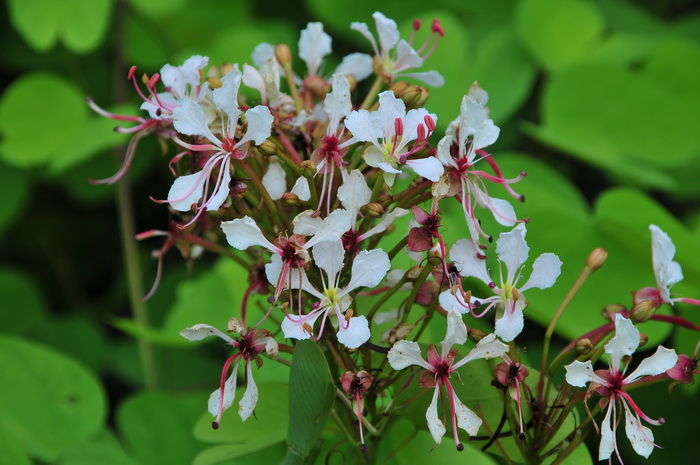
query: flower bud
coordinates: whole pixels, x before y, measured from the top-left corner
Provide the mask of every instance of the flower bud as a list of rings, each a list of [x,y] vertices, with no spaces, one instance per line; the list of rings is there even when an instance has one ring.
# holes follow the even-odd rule
[[[382,193],[377,197],[376,202],[380,204],[386,210],[393,201],[393,196],[387,193]]]
[[[317,170],[316,166],[314,162],[310,160],[306,160],[301,163],[300,168],[300,174],[308,179],[312,179],[315,174],[316,174]]]
[[[299,197],[295,194],[290,192],[286,192],[288,193],[283,194],[282,199],[285,205],[294,206],[299,205],[300,201]]]
[[[275,56],[278,61],[283,67],[287,65],[292,65],[292,58],[291,53],[289,47],[285,44],[277,44],[275,47]]]
[[[601,267],[604,263],[608,257],[608,253],[605,249],[601,248],[595,248],[589,255],[586,261],[586,266],[589,268],[591,272],[595,271]]]
[[[575,344],[575,348],[576,352],[577,352],[584,355],[588,354],[593,349],[593,345],[591,340],[588,338],[584,338],[577,340]]]
[[[647,335],[644,333],[640,333],[640,342],[639,347],[643,347],[644,346],[648,343],[648,335]]]
[[[224,63],[221,68],[221,75],[224,76],[228,74],[235,69],[234,65],[231,63]]]
[[[475,343],[477,343],[483,339],[487,334],[483,331],[477,328],[470,327],[469,329],[468,327],[468,336],[469,340]]]
[[[320,100],[324,98],[328,92],[330,88],[330,83],[321,77],[319,76],[309,76],[304,80],[303,84],[304,88],[310,92],[313,97]]]
[[[420,265],[416,265],[411,268],[407,271],[406,277],[408,281],[415,282],[419,277],[423,270],[423,269]]]
[[[276,144],[272,141],[267,138],[263,143],[256,147],[260,153],[266,156],[270,156],[278,154],[278,148]]]
[[[411,85],[403,81],[400,81],[393,84],[389,89],[393,91],[396,97],[404,101],[407,110],[420,108],[424,107],[429,96],[429,92],[426,88],[416,85]]]
[[[428,251],[428,263],[436,267],[441,265],[443,260],[441,250],[439,244],[434,244]]]
[[[652,301],[648,300],[644,300],[636,304],[632,309],[630,314],[630,318],[633,323],[637,324],[646,322],[650,320],[655,313],[657,308]]]
[[[624,312],[628,309],[624,305],[618,304],[609,304],[602,309],[601,313],[604,317],[612,322],[616,321],[615,320],[615,315]]]
[[[363,213],[371,217],[377,217],[382,216],[385,212],[385,208],[379,203],[375,202],[371,202],[366,205],[361,209]]]

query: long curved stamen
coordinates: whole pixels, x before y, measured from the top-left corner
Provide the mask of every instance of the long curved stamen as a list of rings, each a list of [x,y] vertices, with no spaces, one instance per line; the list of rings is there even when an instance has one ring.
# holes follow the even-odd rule
[[[633,400],[629,394],[621,390],[618,394],[620,398],[627,402],[627,403],[633,410],[636,414],[647,422],[653,425],[658,426],[664,424],[665,420],[662,418],[655,420],[647,416],[638,406]]]
[[[455,400],[455,394],[452,386],[448,379],[442,378],[441,380],[447,388],[450,405],[454,439],[456,444],[457,451],[462,451],[464,448],[463,444],[460,441],[458,435],[458,429],[456,417]]]
[[[224,397],[224,393],[226,380],[226,376],[229,368],[232,362],[236,360],[241,354],[240,352],[227,359],[223,367],[221,376],[220,385],[220,399],[219,403],[218,412],[215,420],[212,424],[213,429],[218,429],[223,411]]]
[[[111,185],[120,180],[129,169],[139,142],[147,134],[147,130],[144,130],[134,135],[128,144],[124,160],[119,170],[112,176],[108,178],[100,180],[88,180],[92,184],[104,184]]]
[[[355,398],[357,406],[357,412],[356,412],[358,419],[359,428],[361,443],[361,447],[366,447],[363,434],[362,418],[362,414],[361,397],[359,389],[355,393]]]

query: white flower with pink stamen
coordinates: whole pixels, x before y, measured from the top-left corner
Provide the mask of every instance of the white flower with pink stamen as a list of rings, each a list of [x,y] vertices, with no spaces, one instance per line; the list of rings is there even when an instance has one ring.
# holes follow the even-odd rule
[[[196,213],[195,219],[204,211],[214,211],[221,207],[228,196],[231,177],[231,159],[242,160],[246,157],[250,142],[260,146],[270,135],[274,118],[266,106],[257,106],[246,111],[247,131],[237,142],[235,138],[239,119],[242,113],[238,107],[237,98],[242,76],[239,70],[235,69],[222,78],[222,86],[214,91],[212,96],[217,109],[221,112],[222,118],[221,139],[210,130],[202,105],[188,99],[173,111],[173,122],[176,130],[182,134],[201,137],[210,143],[189,144],[177,137],[173,138],[178,144],[190,150],[201,152],[213,152],[200,172],[178,177],[173,184],[168,194],[167,202],[177,211],[189,211],[194,204]],[[217,167],[219,171],[212,177]]]
[[[415,342],[402,340],[395,343],[388,353],[389,364],[397,371],[412,365],[418,366],[424,369],[420,377],[420,382],[423,387],[435,389],[431,403],[426,412],[428,427],[435,442],[439,444],[446,431],[445,424],[439,419],[438,406],[438,397],[444,386],[448,394],[454,438],[458,450],[463,450],[463,446],[458,437],[457,427],[461,428],[471,436],[476,435],[482,423],[481,419],[458,399],[450,380],[451,374],[467,363],[477,359],[490,359],[504,356],[508,350],[508,346],[497,339],[494,334],[489,334],[481,340],[467,356],[456,362],[457,350],[451,346],[464,344],[467,339],[467,329],[459,313],[453,309],[448,309],[446,337],[441,343],[441,352],[439,353],[434,345],[429,345],[426,361],[421,356],[420,346]]]
[[[657,309],[665,303],[672,305],[676,302],[682,302],[694,305],[700,305],[700,300],[696,299],[681,297],[671,298],[670,288],[679,282],[683,279],[683,275],[681,267],[679,263],[673,260],[676,252],[675,246],[669,236],[656,225],[649,225],[652,235],[652,258],[654,273],[656,279],[657,287],[646,287],[634,292],[634,303],[637,304],[647,300],[652,302]]]
[[[449,257],[457,266],[460,276],[465,277],[473,277],[481,280],[494,290],[495,295],[484,299],[473,296],[465,301],[465,294],[460,281],[455,288],[440,293],[440,305],[446,309],[454,307],[465,313],[469,312],[476,317],[483,316],[496,305],[501,304],[503,308],[503,315],[496,317],[495,333],[505,341],[510,342],[522,331],[524,324],[523,309],[528,305],[523,292],[531,288],[547,289],[553,285],[560,274],[562,263],[556,254],[544,253],[535,260],[530,278],[521,286],[517,286],[522,274],[523,265],[528,258],[529,248],[525,240],[526,230],[522,222],[510,232],[501,234],[497,242],[496,252],[500,262],[506,267],[506,276],[500,271],[500,285],[496,284],[491,278],[487,270],[485,260],[481,259],[473,246],[465,239],[456,242],[450,251]],[[476,308],[480,309],[480,314],[475,312]]]
[[[341,288],[339,284],[345,253],[342,243],[338,241],[329,241],[316,244],[313,249],[314,262],[325,274],[325,279],[322,278],[323,291],[316,289],[308,280],[303,269],[299,287],[318,299],[312,311],[305,315],[296,315],[288,314],[281,326],[286,338],[301,339],[311,338],[314,324],[320,317],[322,321],[315,340],[322,335],[329,314],[334,313],[338,320],[338,330],[337,337],[339,342],[350,348],[357,348],[369,339],[370,333],[368,322],[365,316],[352,316],[353,312],[348,310],[352,302],[350,293],[361,287],[373,288],[381,282],[390,267],[390,261],[387,254],[381,249],[360,252],[352,261],[351,278],[347,285]],[[273,261],[268,269],[268,280],[275,282],[282,268]]]
[[[364,150],[363,157],[368,165],[382,170],[386,184],[392,186],[396,175],[402,172],[396,168],[400,164],[405,164],[421,176],[434,182],[439,180],[444,171],[442,164],[434,157],[430,156],[425,158],[408,160],[410,156],[420,151],[427,146],[430,133],[434,130],[438,117],[424,109],[413,109],[407,112],[403,101],[395,97],[393,91],[386,91],[379,94],[379,108],[373,113],[363,109],[351,112],[345,121],[345,126],[351,132],[353,137],[339,146],[342,148],[358,142],[368,142],[372,144]],[[410,149],[408,143],[416,141]]]
[[[664,423],[663,417],[655,420],[645,415],[625,390],[625,386],[635,383],[645,376],[659,375],[674,367],[679,357],[674,350],[659,346],[653,355],[643,360],[633,372],[625,376],[626,367],[621,366],[623,357],[632,355],[640,344],[640,333],[633,323],[618,313],[615,318],[615,336],[605,345],[605,352],[610,355],[610,365],[608,370],[594,370],[590,361],[583,362],[575,361],[566,367],[566,380],[571,386],[584,387],[590,382],[588,390],[595,391],[603,397],[602,403],[607,403],[607,410],[601,426],[601,442],[599,448],[599,460],[609,459],[614,451],[621,463],[615,432],[615,430],[620,422],[623,409],[625,416],[625,432],[635,451],[647,459],[656,446],[652,431],[641,423],[642,418],[648,423],[657,426]]]
[[[433,87],[441,87],[444,83],[444,79],[437,71],[419,72],[404,72],[409,70],[422,67],[425,61],[434,51],[440,38],[445,35],[438,21],[434,20],[431,26],[431,33],[422,46],[417,51],[413,48],[412,43],[416,33],[420,28],[420,21],[414,21],[413,32],[409,41],[400,39],[397,23],[378,12],[373,13],[379,41],[378,45],[365,22],[355,22],[351,23],[351,29],[359,32],[370,41],[375,54],[375,59],[381,67],[381,73],[387,80],[392,81],[398,77],[418,79]]]
[[[451,182],[450,195],[457,195],[461,201],[473,244],[478,245],[480,236],[491,238],[482,231],[473,209],[478,204],[491,212],[498,223],[507,226],[513,226],[518,222],[514,209],[508,201],[489,196],[485,180],[503,185],[509,194],[520,201],[524,201],[524,197],[514,192],[509,185],[520,180],[526,174],[522,171],[518,177],[510,179],[504,178],[498,165],[489,154],[481,150],[497,141],[500,130],[489,117],[489,109],[485,106],[488,101],[488,94],[475,83],[470,88],[468,95],[464,96],[460,108],[460,115],[449,127],[446,135],[438,144],[437,157],[448,170],[447,174]],[[473,165],[484,159],[494,171],[494,175],[475,169]]]

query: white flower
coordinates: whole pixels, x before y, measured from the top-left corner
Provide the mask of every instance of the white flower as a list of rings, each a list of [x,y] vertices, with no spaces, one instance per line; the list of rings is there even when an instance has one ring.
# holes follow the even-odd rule
[[[634,303],[637,304],[647,300],[652,302],[656,308],[661,307],[664,303],[668,303],[674,306],[674,302],[682,302],[700,306],[700,300],[696,299],[681,297],[671,298],[670,288],[679,282],[683,279],[683,275],[681,267],[679,263],[673,260],[676,250],[674,245],[668,234],[655,225],[649,225],[652,235],[652,258],[654,273],[656,279],[657,287],[646,287],[641,289],[634,293]]]
[[[299,57],[306,63],[309,76],[315,76],[325,56],[331,53],[331,47],[332,39],[323,29],[323,24],[319,22],[312,22],[307,24],[307,27],[301,31],[300,38],[298,43],[299,51]]]
[[[522,330],[524,325],[523,310],[527,304],[523,293],[530,288],[546,289],[552,286],[560,274],[562,262],[555,254],[549,253],[542,254],[534,261],[532,273],[526,283],[519,287],[517,285],[522,273],[522,267],[528,257],[529,249],[525,240],[526,231],[525,225],[521,223],[510,232],[501,234],[497,242],[497,256],[506,269],[506,275],[504,280],[501,272],[501,282],[498,286],[491,278],[486,268],[485,260],[479,258],[474,248],[467,240],[457,241],[450,251],[450,259],[455,262],[462,277],[473,277],[481,280],[494,290],[495,296],[482,299],[472,296],[470,302],[465,302],[460,284],[457,290],[447,290],[440,295],[440,304],[446,309],[453,307],[463,312],[470,311],[473,315],[479,301],[478,307],[485,307],[477,317],[482,316],[498,303],[503,304],[503,314],[496,319],[495,333],[506,342],[512,341]]]
[[[490,359],[504,356],[508,350],[508,346],[497,339],[494,334],[488,335],[481,340],[467,356],[454,363],[458,351],[451,346],[465,344],[467,337],[467,329],[459,313],[449,309],[447,319],[447,330],[445,338],[441,343],[441,350],[439,354],[434,345],[430,345],[427,352],[427,361],[421,357],[419,345],[415,342],[402,340],[395,343],[389,351],[388,358],[389,363],[396,371],[412,365],[419,366],[425,370],[420,377],[421,386],[435,389],[431,403],[426,412],[428,427],[436,443],[440,443],[447,429],[439,418],[438,407],[438,396],[443,387],[446,389],[452,414],[454,439],[458,450],[462,450],[463,446],[458,438],[457,427],[462,428],[471,436],[476,435],[482,423],[481,419],[457,398],[450,380],[451,374],[459,368],[469,362],[478,359]]]
[[[438,181],[444,170],[440,162],[433,156],[408,161],[409,156],[423,149],[427,143],[427,138],[434,129],[437,121],[437,115],[428,113],[426,109],[412,109],[407,114],[404,101],[395,97],[393,91],[386,91],[379,94],[379,109],[371,113],[364,109],[351,112],[345,121],[345,125],[351,132],[353,137],[339,146],[345,147],[358,142],[369,142],[373,144],[364,151],[363,156],[368,165],[382,170],[386,184],[392,187],[396,173],[402,173],[397,168],[398,164],[406,164],[418,174],[434,182]],[[417,141],[409,151],[408,145],[411,141]]]
[[[351,29],[359,32],[370,41],[376,57],[382,68],[382,75],[390,81],[395,79],[399,76],[415,78],[435,87],[441,87],[444,83],[444,78],[436,71],[409,73],[403,71],[421,67],[436,45],[429,45],[433,38],[443,35],[439,23],[434,22],[432,28],[430,36],[420,50],[427,50],[423,57],[415,50],[410,43],[400,38],[396,23],[379,12],[373,14],[379,40],[379,47],[365,22],[355,22],[351,23]]]
[[[638,454],[648,458],[655,446],[652,431],[641,424],[641,418],[653,425],[659,425],[664,423],[663,419],[654,420],[644,414],[624,389],[626,385],[636,382],[645,376],[653,376],[661,374],[674,367],[679,358],[674,350],[659,346],[654,354],[642,361],[633,372],[625,376],[626,367],[622,369],[621,362],[623,357],[632,355],[639,345],[640,335],[638,330],[631,321],[619,314],[615,316],[615,336],[606,344],[605,350],[610,356],[610,369],[594,371],[590,361],[585,362],[575,361],[566,367],[566,380],[571,386],[584,387],[588,383],[593,383],[588,388],[607,398],[607,411],[601,426],[601,442],[599,448],[599,460],[609,459],[614,450],[619,459],[619,453],[614,431],[619,423],[624,409],[626,435],[630,440],[634,449]]]

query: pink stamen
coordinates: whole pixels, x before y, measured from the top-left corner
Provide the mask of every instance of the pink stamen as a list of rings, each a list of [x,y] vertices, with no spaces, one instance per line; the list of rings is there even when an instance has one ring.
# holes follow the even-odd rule
[[[464,448],[463,444],[460,441],[458,435],[458,430],[456,418],[455,401],[455,396],[453,388],[450,383],[448,379],[442,377],[441,380],[445,385],[447,389],[449,398],[454,439],[456,444],[457,451],[462,451]]]
[[[220,424],[221,418],[223,412],[224,396],[224,392],[226,380],[226,376],[229,368],[232,362],[242,354],[240,352],[227,359],[224,365],[222,371],[220,383],[220,398],[218,412],[215,420],[212,424],[212,429],[218,429]]]

